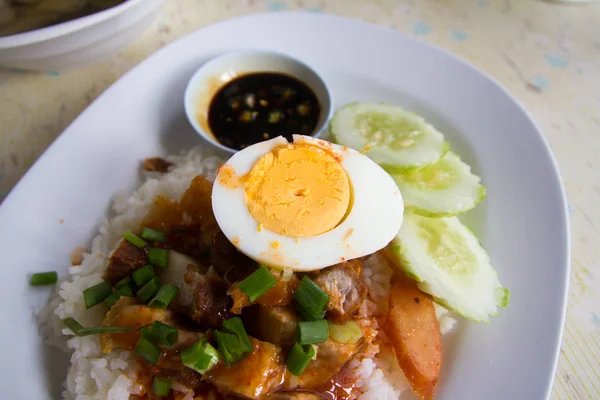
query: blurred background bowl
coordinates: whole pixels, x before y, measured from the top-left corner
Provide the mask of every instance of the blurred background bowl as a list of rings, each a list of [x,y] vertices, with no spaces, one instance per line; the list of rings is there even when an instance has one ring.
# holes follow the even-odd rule
[[[97,13],[52,26],[0,38],[0,66],[4,67],[42,71],[50,71],[74,67],[109,55],[135,38],[148,26],[155,20],[165,0],[129,0],[121,4]]]

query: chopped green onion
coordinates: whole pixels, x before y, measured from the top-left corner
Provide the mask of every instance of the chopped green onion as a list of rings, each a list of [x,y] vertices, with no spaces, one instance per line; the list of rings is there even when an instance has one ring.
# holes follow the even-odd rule
[[[146,240],[162,242],[165,240],[165,236],[162,232],[148,228],[143,228],[141,235],[140,235],[142,239],[146,239]]]
[[[317,321],[309,321],[299,322],[297,325],[297,340],[298,344],[302,345],[315,344],[326,342],[328,338],[329,332],[329,326],[327,320],[319,320]]]
[[[83,326],[77,321],[73,318],[69,317],[62,320],[62,323],[76,335],[78,334],[79,330],[83,329]]]
[[[316,344],[311,344],[312,348],[313,348],[315,353],[314,352],[314,356],[310,359],[312,360],[316,360],[317,359],[318,347]]]
[[[170,347],[174,345],[177,341],[179,333],[177,329],[171,326],[165,324],[159,321],[155,321],[149,326],[143,327],[141,331],[143,337],[145,337],[153,342],[164,345]]]
[[[149,302],[149,307],[156,308],[165,309],[176,296],[180,289],[176,286],[171,284],[166,284],[161,286],[158,291],[154,298]]]
[[[181,358],[183,365],[188,367],[201,374],[205,374],[210,369],[220,361],[220,356],[218,352],[205,338],[202,338],[190,347],[181,351]]]
[[[258,269],[245,279],[237,284],[239,289],[248,296],[251,302],[253,302],[267,291],[276,285],[277,281],[266,266],[261,265]]]
[[[136,235],[130,232],[126,232],[123,234],[123,238],[130,243],[135,246],[139,248],[143,248],[148,245],[147,244],[147,243]]]
[[[78,330],[77,336],[84,336],[100,334],[113,334],[133,332],[135,329],[130,327],[110,326],[100,326],[98,327],[84,327]]]
[[[318,320],[323,318],[329,299],[329,295],[323,290],[307,276],[304,276],[301,281],[294,295],[294,298],[298,305],[298,310],[303,318],[309,320]]]
[[[113,307],[114,305],[118,300],[121,296],[116,294],[116,292],[112,294],[105,299],[104,302],[109,308],[109,309]]]
[[[144,303],[148,302],[153,296],[155,296],[159,289],[160,284],[158,278],[154,277],[147,283],[137,292],[137,296],[140,301]]]
[[[296,342],[288,354],[286,361],[286,364],[290,373],[297,376],[301,375],[304,371],[313,357],[315,356],[315,349],[310,345],[303,346],[297,343]]]
[[[163,268],[168,266],[168,250],[164,249],[156,248],[148,248],[148,258],[150,263],[157,266],[163,267]]]
[[[223,322],[223,327],[226,331],[214,331],[213,334],[217,343],[217,344],[227,366],[243,358],[246,353],[250,353],[254,351],[254,348],[247,334],[242,321],[239,317],[235,317]]]
[[[133,281],[132,277],[128,276],[117,282],[118,283],[114,286],[117,288],[120,288],[128,285],[131,283],[133,283]]]
[[[134,331],[135,329],[130,327],[112,326],[85,327],[84,327],[77,321],[73,318],[69,317],[62,320],[63,324],[69,329],[77,336],[84,336],[100,334],[107,334],[126,333]]]
[[[160,378],[156,375],[154,378],[153,386],[153,390],[154,394],[161,397],[165,397],[168,396],[171,388],[171,382],[169,378]]]
[[[239,340],[235,335],[227,333],[222,332],[217,330],[213,332],[216,341],[220,352],[223,356],[224,361],[227,366],[231,366],[231,364],[243,358],[244,354],[241,348],[241,344]]]
[[[353,344],[357,342],[362,338],[363,334],[362,329],[353,321],[349,321],[342,325],[329,323],[329,329],[331,338],[335,341],[342,344]]]
[[[290,281],[294,274],[293,270],[289,268],[284,268],[282,273],[281,280],[282,282],[286,282]]]
[[[132,287],[134,285],[127,285],[129,286],[124,286],[117,289],[113,294],[118,294],[120,298],[120,296],[133,296],[134,294]]]
[[[146,338],[142,336],[137,343],[135,347],[135,352],[144,359],[152,364],[156,364],[164,353],[159,347]]]
[[[120,297],[125,296],[130,296],[128,297],[134,296],[134,292],[130,286],[124,286],[119,288],[105,299],[104,301],[106,305],[110,308],[117,302]]]
[[[56,283],[58,279],[57,271],[48,271],[50,272],[35,273],[31,275],[30,282],[31,286],[37,286],[50,285]]]
[[[254,349],[248,335],[247,334],[242,321],[240,317],[234,317],[223,322],[223,327],[236,335],[240,343],[240,350],[243,352],[252,352]]]
[[[105,281],[101,283],[84,290],[83,293],[85,304],[88,309],[102,302],[109,296],[112,294],[112,287],[109,282]]]
[[[147,265],[134,271],[133,271],[132,275],[133,279],[138,287],[142,287],[152,279],[155,275],[152,265]]]

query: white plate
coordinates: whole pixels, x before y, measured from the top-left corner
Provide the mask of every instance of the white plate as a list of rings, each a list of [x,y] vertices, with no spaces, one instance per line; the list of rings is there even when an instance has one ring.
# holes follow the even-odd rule
[[[281,13],[255,15],[218,23],[187,36],[153,55],[117,82],[76,119],[26,175],[0,207],[0,257],[3,267],[0,283],[0,303],[3,326],[0,332],[0,385],[4,399],[42,399],[59,390],[65,372],[56,355],[42,345],[32,312],[46,300],[48,291],[28,288],[28,273],[54,269],[66,275],[70,252],[75,246],[88,244],[115,191],[136,187],[140,160],[148,156],[173,152],[201,142],[186,120],[182,99],[186,83],[201,64],[224,51],[246,48],[259,48],[284,52],[319,69],[330,86],[338,106],[353,100],[385,101],[402,105],[426,117],[444,133],[454,149],[480,174],[488,188],[488,198],[465,218],[487,248],[505,286],[511,290],[511,303],[490,326],[463,322],[445,344],[442,377],[438,387],[438,398],[468,400],[544,399],[548,398],[557,360],[565,312],[569,266],[569,233],[565,197],[555,161],[540,131],[524,109],[492,79],[456,57],[389,29],[338,17],[305,13]]]

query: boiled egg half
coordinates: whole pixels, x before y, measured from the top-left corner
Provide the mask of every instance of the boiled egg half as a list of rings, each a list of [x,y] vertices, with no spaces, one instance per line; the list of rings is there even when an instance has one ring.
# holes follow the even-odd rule
[[[296,271],[316,270],[376,252],[387,245],[399,231],[403,217],[404,206],[401,194],[392,178],[376,163],[355,150],[308,136],[294,135],[292,144],[282,137],[256,144],[239,151],[220,167],[213,187],[212,204],[217,223],[225,235],[238,250],[260,263],[275,267],[291,268]]]

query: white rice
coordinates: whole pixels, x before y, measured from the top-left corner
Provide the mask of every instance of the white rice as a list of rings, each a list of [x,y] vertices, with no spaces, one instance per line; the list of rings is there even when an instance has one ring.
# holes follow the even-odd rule
[[[76,255],[81,264],[69,267],[70,276],[59,284],[57,292],[39,316],[43,331],[47,334],[49,343],[63,348],[72,353],[63,398],[69,400],[90,400],[95,399],[128,400],[130,394],[139,394],[139,389],[135,383],[136,364],[132,363],[131,353],[126,351],[114,351],[107,355],[102,353],[98,336],[76,337],[59,321],[70,316],[86,326],[100,325],[107,310],[103,304],[88,310],[84,306],[83,290],[100,282],[108,261],[108,256],[125,231],[135,229],[146,214],[155,196],[159,195],[178,200],[188,187],[194,177],[201,174],[212,180],[222,160],[206,149],[195,148],[186,153],[166,158],[173,164],[168,174],[149,173],[140,187],[133,194],[122,193],[115,196],[110,220],[105,218],[100,223],[99,234],[93,239],[90,249]],[[351,361],[351,367],[356,378],[356,397],[360,400],[397,400],[401,392],[408,388],[408,383],[394,358],[378,353],[374,358],[364,358]],[[363,263],[364,279],[371,293],[359,312],[368,315],[381,315],[386,311],[392,270],[381,256],[375,255],[370,257]],[[449,331],[455,322],[442,307],[437,307],[442,333]]]
[[[218,167],[223,161],[205,149],[196,148],[184,154],[166,158],[174,164],[169,174],[148,174],[143,184],[132,194],[122,193],[115,196],[111,220],[103,219],[100,223],[99,234],[93,239],[90,249],[82,254],[82,264],[69,267],[70,276],[59,285],[57,293],[40,315],[43,332],[47,334],[49,343],[62,347],[72,352],[71,363],[62,397],[69,400],[90,400],[95,399],[128,400],[130,393],[136,393],[135,386],[129,374],[131,353],[125,351],[114,351],[107,355],[102,353],[98,336],[74,337],[68,329],[63,329],[60,320],[71,316],[85,326],[95,326],[100,325],[107,310],[103,304],[88,310],[84,306],[83,290],[102,281],[102,275],[107,265],[108,256],[125,231],[136,228],[146,214],[155,196],[160,195],[178,200],[189,186],[192,179],[201,174],[213,180]]]

